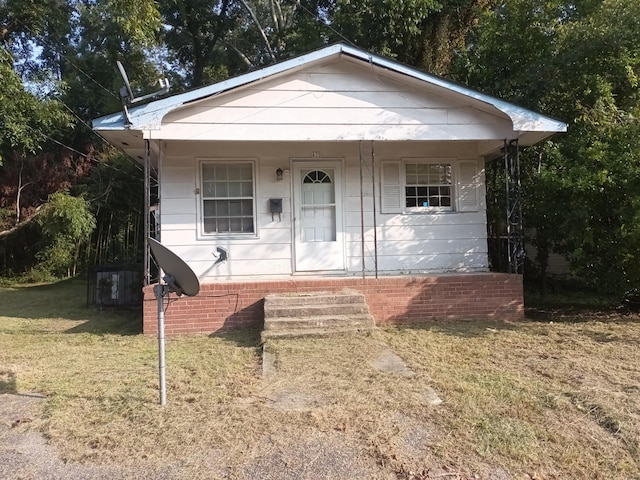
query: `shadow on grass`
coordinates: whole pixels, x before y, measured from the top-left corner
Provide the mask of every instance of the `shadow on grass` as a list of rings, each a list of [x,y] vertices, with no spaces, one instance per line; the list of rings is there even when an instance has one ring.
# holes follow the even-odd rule
[[[87,285],[86,280],[83,276],[59,281],[54,283],[33,285],[14,284],[0,287],[0,316],[37,321],[45,319],[63,322],[67,321],[84,322],[65,331],[68,333],[83,333],[129,335],[140,333],[142,329],[142,316],[140,310],[99,310],[87,306]]]
[[[640,339],[632,336],[625,336],[619,335],[609,332],[598,331],[598,330],[586,328],[581,331],[582,334],[589,337],[593,341],[602,344],[623,344],[636,347],[640,344]]]
[[[417,330],[434,332],[462,338],[475,338],[493,334],[497,331],[504,330],[517,330],[523,322],[513,321],[489,320],[430,320],[423,323],[403,324],[394,328],[409,330]]]
[[[92,318],[81,324],[66,330],[65,333],[75,334],[76,333],[89,333],[99,335],[111,334],[114,335],[136,335],[142,333],[142,315],[140,310],[133,311],[129,310],[125,311],[115,311],[100,312],[100,318]]]
[[[578,324],[592,322],[625,324],[640,323],[640,313],[620,309],[602,310],[572,307],[564,309],[557,308],[548,310],[527,307],[524,320],[430,320],[423,323],[403,324],[392,327],[397,329],[427,331],[459,338],[477,338],[495,334],[501,331],[515,331],[535,335],[547,335],[546,324],[553,323]],[[593,340],[600,343],[613,342],[621,339],[594,330]],[[628,341],[624,340],[624,343],[637,344],[635,340]]]
[[[528,306],[525,310],[525,319],[532,322],[543,323],[553,322],[560,323],[573,323],[602,322],[635,323],[640,322],[640,313],[621,307],[602,308],[577,306],[570,305],[565,307],[553,306]]]
[[[525,282],[524,291],[525,306],[530,309],[551,310],[557,310],[569,312],[609,311],[616,310],[621,304],[621,299],[619,294],[613,294],[604,292],[576,281],[571,282],[567,281],[562,282],[557,281],[554,288],[544,291],[536,284],[529,282]]]
[[[525,282],[524,294],[525,302],[525,318],[532,322],[581,323],[596,321],[597,322],[610,322],[635,323],[640,321],[640,311],[634,309],[634,303],[625,303],[619,293],[608,293],[575,280],[560,281],[556,280],[553,287],[543,292],[535,282]]]
[[[260,336],[261,332],[261,328],[230,328],[218,331],[209,335],[210,338],[219,338],[232,343],[240,347],[259,347],[261,344],[261,340]]]
[[[72,278],[48,284],[28,285],[16,284],[9,287],[5,286],[0,288],[0,302],[2,306],[1,316],[30,319],[57,318],[72,320],[81,320],[92,314],[92,310],[87,308],[86,280],[79,278]]]

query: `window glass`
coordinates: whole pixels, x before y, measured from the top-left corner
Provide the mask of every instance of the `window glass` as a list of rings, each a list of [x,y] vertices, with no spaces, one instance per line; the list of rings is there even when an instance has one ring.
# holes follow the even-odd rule
[[[242,196],[242,185],[236,182],[232,182],[228,184],[227,192],[229,197],[238,197]]]
[[[405,205],[407,209],[412,209],[428,211],[428,210],[452,210],[451,186],[452,182],[451,165],[444,163],[405,163]]]
[[[212,162],[204,162],[202,166],[202,221],[204,234],[245,233],[253,233],[255,229],[253,212],[254,192],[253,167],[251,163],[245,162],[234,163]]]
[[[245,197],[250,196],[252,196],[253,189],[253,185],[251,181],[247,181],[249,182],[243,182],[240,184],[241,188],[241,195]]]
[[[313,171],[307,173],[303,179],[303,183],[307,184],[314,183],[331,183],[332,181],[330,176],[326,172],[317,170]]]

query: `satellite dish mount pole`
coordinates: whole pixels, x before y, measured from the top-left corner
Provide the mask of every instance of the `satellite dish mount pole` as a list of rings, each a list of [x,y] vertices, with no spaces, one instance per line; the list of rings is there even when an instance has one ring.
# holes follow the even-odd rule
[[[166,405],[166,372],[165,349],[165,330],[164,299],[165,295],[169,293],[169,290],[165,284],[160,280],[154,287],[154,292],[157,299],[158,315],[157,313],[158,327],[158,340],[159,362],[159,402],[162,406]]]
[[[158,82],[161,88],[157,91],[140,97],[135,97],[125,70],[124,67],[120,61],[116,61],[117,66],[123,80],[123,86],[120,90],[120,96],[123,108],[123,112],[126,126],[130,126],[132,123],[129,114],[128,105],[138,102],[147,100],[168,93],[170,88],[169,81],[165,78],[160,78]]]
[[[183,260],[152,237],[148,237],[149,246],[158,264],[158,284],[153,288],[157,299],[158,317],[159,376],[160,403],[163,407],[166,403],[165,358],[165,320],[164,297],[172,292],[179,297],[185,296],[189,297],[198,295],[200,288],[199,280],[193,271]]]

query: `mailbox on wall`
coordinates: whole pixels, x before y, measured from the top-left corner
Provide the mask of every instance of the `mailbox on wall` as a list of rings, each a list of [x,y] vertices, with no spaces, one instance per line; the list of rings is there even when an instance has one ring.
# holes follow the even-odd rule
[[[282,206],[282,198],[273,198],[269,199],[269,207],[272,217],[272,222],[274,219],[274,214],[278,214],[279,221],[281,220]]]

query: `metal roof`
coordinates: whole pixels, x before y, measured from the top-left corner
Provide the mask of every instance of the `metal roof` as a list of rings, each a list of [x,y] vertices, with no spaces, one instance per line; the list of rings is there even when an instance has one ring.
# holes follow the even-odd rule
[[[189,103],[222,93],[269,77],[304,67],[313,63],[344,55],[390,71],[416,79],[486,104],[505,114],[512,120],[514,131],[525,132],[546,132],[550,134],[558,132],[566,132],[567,127],[565,123],[513,104],[479,92],[469,88],[405,65],[344,44],[335,44],[310,53],[214,84],[128,108],[129,124],[122,111],[93,120],[93,129],[100,131],[137,130],[139,131],[159,129],[165,115],[172,111]]]

